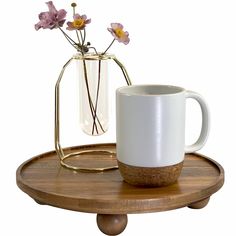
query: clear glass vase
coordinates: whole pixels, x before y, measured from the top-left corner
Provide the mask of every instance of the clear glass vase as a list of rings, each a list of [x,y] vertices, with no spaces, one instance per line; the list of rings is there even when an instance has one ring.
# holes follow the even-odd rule
[[[82,129],[86,134],[95,136],[97,135],[101,135],[108,130],[109,121],[108,86],[108,66],[107,68],[108,60],[112,57],[108,55],[96,54],[87,54],[83,55],[79,54],[75,58],[77,61],[77,74],[79,81],[79,101],[80,125]]]

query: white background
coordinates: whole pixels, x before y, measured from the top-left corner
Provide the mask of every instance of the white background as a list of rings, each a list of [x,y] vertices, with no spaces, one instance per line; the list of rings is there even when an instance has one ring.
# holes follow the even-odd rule
[[[130,34],[131,42],[126,46],[117,42],[111,50],[126,66],[134,84],[150,83],[178,85],[201,93],[208,102],[211,112],[211,131],[207,145],[199,152],[211,157],[223,165],[226,173],[226,182],[222,189],[213,195],[208,206],[201,210],[192,210],[185,208],[173,211],[149,214],[129,215],[129,223],[123,235],[222,235],[229,231],[231,236],[236,233],[233,219],[229,214],[235,212],[235,151],[236,116],[235,107],[236,96],[234,82],[236,78],[236,3],[232,0],[191,0],[141,1],[79,0],[80,13],[86,13],[93,21],[88,27],[88,39],[101,51],[109,44],[112,37],[106,29],[110,22],[122,22]],[[35,32],[33,25],[38,22],[37,13],[47,10],[44,1],[11,0],[0,2],[1,15],[0,52],[1,65],[0,86],[0,128],[1,162],[0,179],[1,183],[0,204],[0,212],[1,220],[0,235],[61,235],[102,235],[96,226],[95,215],[64,210],[47,206],[40,206],[17,188],[15,181],[15,171],[22,162],[36,155],[53,149],[54,85],[62,65],[74,52],[72,48],[57,30],[42,30]],[[187,114],[186,142],[190,143],[195,140],[199,132],[200,120],[199,109],[195,102],[188,102]],[[85,138],[79,131],[75,135],[70,132],[65,133],[65,146],[84,143],[95,143],[97,139]],[[69,20],[71,18],[70,1],[59,0],[54,2],[58,9],[67,8]],[[104,141],[114,141],[115,132],[111,127],[110,134],[103,137]],[[118,69],[116,75],[109,77],[114,80],[121,78]]]

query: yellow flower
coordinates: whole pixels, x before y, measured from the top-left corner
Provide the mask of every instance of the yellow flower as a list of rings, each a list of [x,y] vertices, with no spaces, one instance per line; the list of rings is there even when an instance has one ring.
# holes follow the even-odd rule
[[[81,30],[85,28],[86,26],[87,23],[88,25],[91,21],[91,19],[87,19],[87,16],[85,15],[80,16],[79,14],[75,14],[74,17],[74,21],[72,22],[67,22],[68,28],[67,26],[67,30]]]
[[[81,18],[77,19],[75,19],[72,23],[74,28],[81,29],[85,27],[85,20]]]
[[[123,25],[119,23],[111,23],[111,28],[108,28],[108,30],[118,42],[121,42],[125,44],[128,44],[130,40],[129,38],[129,34],[128,32],[123,30]]]

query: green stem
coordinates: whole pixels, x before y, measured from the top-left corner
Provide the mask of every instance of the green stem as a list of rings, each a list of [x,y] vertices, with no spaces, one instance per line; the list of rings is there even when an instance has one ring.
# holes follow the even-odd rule
[[[98,53],[95,47],[88,47],[89,49],[93,49],[98,56]]]
[[[68,35],[60,28],[59,28],[65,37],[68,41],[74,48],[82,53],[82,51],[85,51],[84,45],[83,47],[80,42],[79,35],[78,36],[78,40],[79,42],[77,43]]]
[[[81,30],[79,30],[82,41],[82,47],[84,44],[83,36]]]
[[[76,33],[79,44],[81,45],[81,42],[79,37],[78,30],[76,28]]]
[[[83,58],[83,61],[84,75],[86,87],[88,98],[90,108],[91,114],[93,118],[93,120],[95,119],[94,116],[95,118],[94,114],[94,110],[92,102],[90,93],[89,88],[87,73],[86,64],[85,60]],[[98,133],[98,131],[97,126],[95,127],[96,129],[97,135]]]
[[[95,117],[96,119],[97,114],[98,99],[99,95],[100,84],[101,78],[101,60],[99,60],[98,75],[98,82],[96,95],[95,106]],[[109,49],[115,41],[115,39],[113,39],[109,46],[107,48],[101,55],[104,55]],[[94,119],[92,131],[92,134],[94,134],[95,122],[95,121],[96,120]],[[96,52],[96,49],[95,50]]]
[[[103,55],[106,53],[115,41],[115,37],[113,40],[107,48],[102,54]]]
[[[83,38],[82,45],[84,45],[86,37],[86,30],[85,27],[83,31],[84,33],[84,37]]]
[[[60,27],[58,27],[67,39],[68,39],[76,45],[78,44],[69,36],[69,35],[65,33],[63,29]]]
[[[77,50],[79,50],[79,47],[76,47],[78,46],[77,43],[72,39],[59,27],[59,28],[65,37],[68,42]],[[77,46],[75,46],[76,44]]]
[[[78,49],[68,38],[64,35],[67,41],[77,50]]]
[[[84,74],[86,87],[87,91],[88,98],[91,112],[91,114],[94,120],[98,119],[97,120],[97,121],[102,131],[105,132],[101,124],[99,119],[98,118],[95,114],[95,111],[94,106],[92,101],[90,92],[89,88],[88,79],[87,70],[85,60],[84,58],[83,60]],[[95,122],[95,126],[97,134],[98,134],[97,124]],[[84,55],[83,52],[82,55]]]
[[[98,81],[97,88],[96,97],[95,106],[95,110],[94,114],[96,118],[97,115],[97,113],[98,99],[100,86],[101,76],[101,60],[99,60],[98,73]],[[94,119],[93,123],[92,134],[94,134],[95,122],[96,120]]]

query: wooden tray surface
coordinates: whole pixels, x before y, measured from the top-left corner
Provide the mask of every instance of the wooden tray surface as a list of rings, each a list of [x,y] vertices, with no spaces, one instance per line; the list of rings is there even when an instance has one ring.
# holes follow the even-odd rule
[[[196,153],[186,154],[184,165],[181,175],[177,182],[171,186],[155,188],[143,188],[132,186],[124,182],[118,170],[114,170],[97,173],[90,173],[76,172],[62,167],[55,151],[51,151],[37,156],[23,163],[17,170],[16,178],[18,187],[38,202],[58,207],[77,211],[104,214],[125,214],[163,211],[187,206],[193,203],[209,197],[221,188],[224,182],[224,170],[219,164],[211,159]],[[67,161],[72,163],[76,162],[85,167],[102,167],[116,164],[116,159],[106,154],[95,154],[83,155]],[[65,153],[83,150],[110,150],[115,151],[115,144],[96,144],[73,147],[64,149]]]

